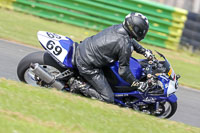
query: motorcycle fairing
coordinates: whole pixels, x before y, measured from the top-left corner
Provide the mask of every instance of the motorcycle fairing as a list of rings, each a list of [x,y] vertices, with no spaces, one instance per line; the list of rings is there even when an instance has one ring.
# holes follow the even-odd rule
[[[167,96],[168,101],[172,102],[173,103],[177,101],[177,96],[175,94],[171,94],[168,98]]]
[[[125,97],[129,97],[131,96],[137,98],[136,102],[135,100],[133,104],[139,104],[143,103],[148,104],[155,103],[155,101],[166,101],[173,102],[171,103],[177,102],[177,96],[175,94],[171,94],[171,95],[167,97],[165,96],[153,96],[146,94],[143,93],[138,91],[131,91],[133,92],[125,93],[114,93],[115,101],[117,103],[121,104],[122,106],[126,106],[126,105],[123,101],[122,99]]]
[[[168,60],[165,58],[165,56],[160,53],[156,51],[163,59],[164,57],[164,61],[165,60],[163,65],[164,65],[166,69],[165,73],[170,77],[167,79],[165,77],[161,76],[159,76],[160,81],[162,82],[166,89],[164,90],[167,90],[163,93],[168,96],[176,92],[177,90],[178,89],[174,86],[177,86],[178,82],[176,78],[176,75]],[[165,79],[167,80],[164,80]]]
[[[142,72],[142,68],[140,64],[139,63],[135,58],[131,57],[129,62],[130,66],[129,67],[132,73],[135,77],[135,78],[139,80],[141,76]],[[113,72],[117,78],[118,82],[117,80],[117,85],[115,86],[130,86],[130,84],[122,79],[119,74],[118,71],[119,66],[119,62],[118,61],[116,62],[112,65],[111,64],[110,68]]]
[[[44,48],[45,49],[49,52],[52,57],[56,59],[57,62],[64,64],[65,67],[72,68],[73,66],[71,61],[72,61],[73,42],[70,38],[60,35],[57,34],[44,31],[40,31],[37,33],[38,39],[40,43]]]

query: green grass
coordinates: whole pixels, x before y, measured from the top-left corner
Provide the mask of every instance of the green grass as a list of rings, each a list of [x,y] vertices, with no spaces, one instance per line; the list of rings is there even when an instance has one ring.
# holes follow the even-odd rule
[[[150,116],[135,112],[129,109],[121,108],[114,105],[107,104],[99,101],[81,97],[76,95],[71,94],[37,87],[34,87],[17,82],[4,79],[0,79],[0,132],[5,133],[13,133],[17,132],[22,133],[41,133],[59,133],[63,132],[76,133],[131,133],[184,133],[188,132],[193,133],[200,133],[200,128],[193,127],[180,123],[172,121],[160,119]]]
[[[40,30],[54,32],[60,34],[65,35],[71,38],[75,41],[80,41],[89,36],[93,35],[97,33],[97,31],[95,31],[67,24],[51,21],[30,15],[29,15],[0,8],[0,19],[1,17],[0,26],[0,38],[15,41],[36,47],[42,48],[39,43],[37,39],[36,33]],[[172,51],[149,45],[144,45],[144,47],[154,50],[154,49],[161,52],[162,53],[168,58],[172,65],[176,73],[181,75],[182,77],[179,83],[182,85],[184,85],[195,88],[200,89],[200,56],[190,54],[190,53],[179,50],[177,51]],[[143,58],[142,56],[138,56],[136,53],[132,55],[138,58]]]
[[[0,8],[0,19],[1,17],[0,26],[0,38],[11,40],[13,40],[29,45],[42,48],[39,43],[36,36],[38,31],[48,31],[56,33],[67,36],[74,40],[79,42],[79,41],[83,40],[86,36],[90,36],[95,34],[98,32],[90,30],[78,27],[71,25],[53,21],[51,21],[39,18],[34,16],[28,15],[10,10],[7,10]]]

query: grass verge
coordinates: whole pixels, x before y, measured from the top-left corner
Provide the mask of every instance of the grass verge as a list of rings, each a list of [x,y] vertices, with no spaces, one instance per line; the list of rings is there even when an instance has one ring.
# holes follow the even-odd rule
[[[0,132],[18,132],[23,133],[27,132],[32,133],[37,132],[60,133],[64,132],[77,133],[100,133],[104,132],[111,133],[120,133],[124,132],[131,133],[135,132],[138,133],[184,133],[188,132],[195,133],[199,133],[200,129],[193,127],[180,123],[172,121],[160,119],[139,113],[133,111],[129,109],[120,108],[114,105],[107,104],[99,101],[80,97],[81,96],[75,96],[71,94],[61,92],[54,90],[50,90],[42,88],[29,86],[19,82],[2,79],[0,79]]]
[[[78,27],[71,25],[48,20],[39,18],[34,16],[8,10],[0,8],[0,19],[1,17],[0,26],[0,38],[16,41],[22,43],[36,47],[38,47],[42,48],[39,43],[37,39],[36,34],[39,30],[54,32],[60,34],[65,35],[73,39],[73,40],[78,42],[89,36],[96,34],[98,32],[91,30],[87,29]],[[162,53],[168,58],[172,65],[176,73],[181,75],[182,77],[179,83],[182,85],[184,85],[195,88],[200,89],[200,57],[195,55],[192,55],[186,52],[180,51],[173,51],[149,45],[144,45],[144,47],[154,50],[154,49],[161,52]],[[133,54],[134,57],[141,58],[145,58],[136,54]]]

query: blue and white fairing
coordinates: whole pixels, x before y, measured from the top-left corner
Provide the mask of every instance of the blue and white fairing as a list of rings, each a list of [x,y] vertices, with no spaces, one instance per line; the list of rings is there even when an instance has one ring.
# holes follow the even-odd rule
[[[129,63],[129,67],[131,71],[131,72],[134,76],[135,78],[139,80],[142,74],[142,68],[138,61],[139,60],[134,59],[136,58],[131,57]],[[111,64],[110,68],[113,72],[117,78],[118,79],[118,83],[117,86],[130,86],[130,84],[121,78],[118,72],[119,64],[118,60],[117,62],[115,62],[112,66]]]
[[[44,31],[40,31],[37,33],[38,39],[40,43],[44,48],[45,49],[49,52],[56,61],[63,66],[68,68],[72,68],[73,66],[71,61],[72,61],[73,42],[71,39],[62,35],[59,35],[57,34]]]
[[[165,61],[163,65],[165,66],[166,70],[166,76],[163,76],[161,75],[158,77],[161,82],[162,82],[164,87],[166,91],[164,92],[166,96],[167,95],[168,96],[176,92],[178,88],[178,82],[177,77],[174,71],[169,62],[165,57],[165,56],[160,53],[158,54],[165,59]]]

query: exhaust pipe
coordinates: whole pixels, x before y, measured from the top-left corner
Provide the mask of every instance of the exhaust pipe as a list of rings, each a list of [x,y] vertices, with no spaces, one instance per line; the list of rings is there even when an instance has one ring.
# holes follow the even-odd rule
[[[62,90],[64,88],[64,84],[56,80],[54,76],[53,76],[39,65],[38,63],[34,63],[36,64],[31,64],[30,67],[32,72],[36,75],[43,81],[52,86],[58,89],[58,90]]]

